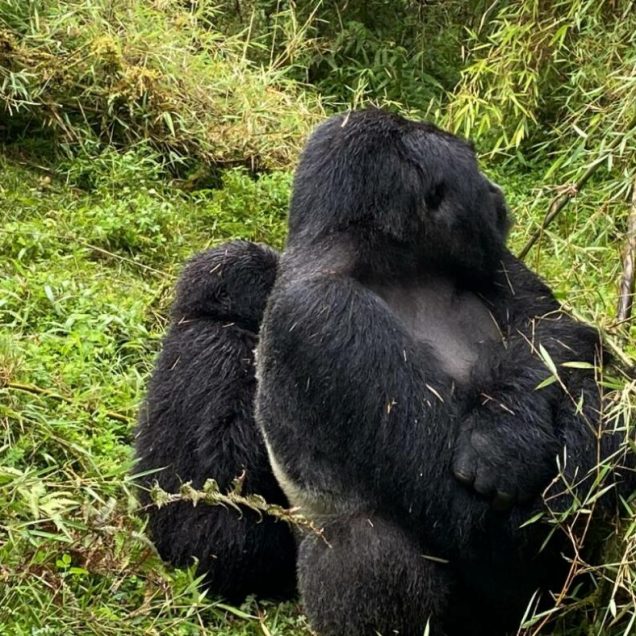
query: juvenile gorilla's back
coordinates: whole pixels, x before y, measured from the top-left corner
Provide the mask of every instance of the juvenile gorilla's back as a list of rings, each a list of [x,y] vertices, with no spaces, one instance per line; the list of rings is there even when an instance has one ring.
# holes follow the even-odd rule
[[[255,390],[254,358],[259,322],[276,273],[277,255],[269,249],[243,242],[235,242],[198,255],[187,265],[180,280],[171,324],[149,385],[148,394],[140,416],[136,442],[137,472],[155,471],[137,479],[146,488],[156,481],[165,491],[177,492],[181,484],[190,480],[195,488],[201,488],[207,479],[216,479],[222,491],[229,489],[234,479],[243,476],[243,493],[258,493],[271,503],[286,505],[286,500],[272,474],[263,442],[253,420],[253,402]],[[293,592],[295,547],[289,527],[270,518],[261,520],[253,511],[179,502],[157,509],[144,489],[139,497],[146,506],[150,532],[162,558],[176,566],[187,566],[198,559],[198,572],[206,574],[206,585],[214,592],[236,601],[251,593],[267,596],[286,596]]]

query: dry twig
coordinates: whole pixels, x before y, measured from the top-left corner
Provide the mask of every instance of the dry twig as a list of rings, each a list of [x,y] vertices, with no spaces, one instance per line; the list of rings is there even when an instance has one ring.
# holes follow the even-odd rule
[[[628,220],[626,240],[623,255],[623,268],[619,291],[619,299],[617,311],[617,322],[623,322],[631,319],[634,299],[634,290],[636,274],[636,179],[635,177],[632,194],[631,209]]]
[[[235,509],[237,513],[242,514],[242,507],[250,509],[261,515],[271,516],[292,525],[306,529],[326,541],[323,529],[301,513],[297,507],[289,509],[279,505],[269,503],[259,494],[242,494],[244,475],[241,475],[233,481],[230,491],[226,493],[222,493],[216,480],[210,479],[206,480],[201,490],[195,489],[190,482],[183,483],[178,493],[169,493],[164,490],[156,483],[150,488],[150,495],[154,506],[160,508],[166,505],[189,500],[194,506],[201,502],[208,505],[221,505]]]
[[[571,199],[575,198],[596,170],[605,160],[605,155],[588,166],[586,170],[577,182],[566,187],[560,188],[560,193],[557,197],[553,199],[540,227],[533,233],[528,241],[517,257],[523,260],[534,245],[541,237],[547,226],[551,223],[567,204]]]
[[[540,226],[531,236],[517,257],[523,260],[533,246],[542,236],[544,231],[548,226],[565,207],[570,200],[576,197],[598,168],[625,139],[624,135],[616,135],[612,141],[597,159],[590,164],[578,180],[573,184],[560,188],[560,193],[552,202]],[[636,119],[633,119],[627,127],[627,130],[632,130],[636,125]]]

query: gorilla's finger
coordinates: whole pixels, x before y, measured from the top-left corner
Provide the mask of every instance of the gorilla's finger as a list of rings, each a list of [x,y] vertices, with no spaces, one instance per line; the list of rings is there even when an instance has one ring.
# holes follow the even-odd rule
[[[490,431],[489,434],[481,430],[477,429],[472,431],[470,435],[470,444],[475,451],[481,456],[487,455],[492,452],[494,436],[494,431]]]
[[[471,487],[475,479],[475,462],[472,452],[466,450],[458,452],[453,463],[453,474],[460,482]]]
[[[477,470],[475,479],[473,485],[474,490],[478,493],[484,496],[491,496],[496,489],[496,473],[488,466],[481,465]]]

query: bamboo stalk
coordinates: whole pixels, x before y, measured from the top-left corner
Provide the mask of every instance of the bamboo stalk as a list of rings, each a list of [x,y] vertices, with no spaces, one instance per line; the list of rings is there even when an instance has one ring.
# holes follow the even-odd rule
[[[564,188],[561,193],[552,201],[540,227],[534,232],[517,257],[523,260],[534,245],[541,237],[544,231],[547,227],[570,201],[576,197],[596,170],[605,160],[605,155],[589,165],[581,177],[573,184]]]
[[[541,237],[544,231],[548,226],[568,204],[570,200],[576,197],[600,165],[610,156],[611,152],[619,146],[625,140],[625,136],[617,134],[601,155],[589,165],[579,179],[574,183],[562,189],[562,191],[551,203],[540,227],[533,233],[528,241],[519,254],[517,258],[523,260],[534,245]],[[636,118],[634,118],[626,128],[627,131],[631,131],[636,125]]]

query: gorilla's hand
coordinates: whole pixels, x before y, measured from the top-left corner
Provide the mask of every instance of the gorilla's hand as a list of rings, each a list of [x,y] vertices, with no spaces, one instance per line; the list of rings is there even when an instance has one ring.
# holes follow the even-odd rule
[[[536,404],[528,403],[525,408],[518,404],[515,413],[505,412],[490,404],[480,406],[474,410],[462,424],[458,435],[453,462],[453,472],[458,480],[481,495],[490,499],[494,509],[506,510],[516,503],[523,503],[537,496],[557,473],[556,457],[559,451],[559,441],[553,430],[551,416],[547,420],[540,418],[541,410],[535,408]]]

